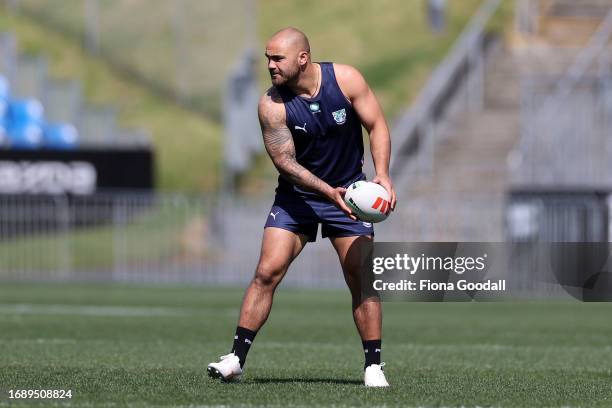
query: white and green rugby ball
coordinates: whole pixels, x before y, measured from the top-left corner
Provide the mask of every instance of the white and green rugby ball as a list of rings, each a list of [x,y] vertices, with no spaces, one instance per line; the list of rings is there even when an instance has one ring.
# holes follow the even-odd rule
[[[362,221],[375,223],[380,222],[386,219],[390,212],[390,198],[388,192],[380,185],[376,183],[365,181],[357,181],[348,186],[344,199],[348,207],[354,212],[358,219]]]

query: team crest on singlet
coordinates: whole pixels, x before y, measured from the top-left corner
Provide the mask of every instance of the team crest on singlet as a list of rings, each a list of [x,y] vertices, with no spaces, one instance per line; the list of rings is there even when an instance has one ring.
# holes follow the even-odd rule
[[[333,112],[332,113],[333,117],[336,123],[340,125],[345,123],[346,121],[346,111],[344,108]]]
[[[312,113],[318,113],[322,110],[320,110],[320,105],[316,102],[312,102],[311,104],[310,102],[309,108]]]

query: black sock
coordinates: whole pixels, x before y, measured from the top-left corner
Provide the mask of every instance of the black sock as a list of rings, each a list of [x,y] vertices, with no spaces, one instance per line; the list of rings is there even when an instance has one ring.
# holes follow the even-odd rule
[[[364,350],[365,358],[365,364],[364,369],[373,364],[380,365],[381,361],[381,345],[382,341],[380,339],[376,340],[368,340],[362,342]]]
[[[231,352],[237,355],[239,359],[241,368],[242,368],[245,362],[247,354],[252,343],[257,333],[243,327],[238,326],[234,338],[233,346]]]

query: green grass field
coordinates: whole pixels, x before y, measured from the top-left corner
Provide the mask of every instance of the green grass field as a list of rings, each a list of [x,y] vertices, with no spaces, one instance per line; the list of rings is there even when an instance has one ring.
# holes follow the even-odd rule
[[[362,350],[350,317],[350,302],[346,291],[299,291],[280,288],[270,320],[255,340],[246,367],[246,377],[242,384],[222,384],[206,378],[205,364],[228,352],[243,291],[232,289],[162,287],[2,284],[0,288],[0,368],[0,406],[146,407],[255,406],[383,406],[612,407],[612,326],[610,322],[612,304],[551,303],[407,303],[385,304],[383,356],[391,389],[365,389],[361,384]],[[9,389],[71,389],[74,397],[71,401],[47,402],[7,400],[6,394]]]

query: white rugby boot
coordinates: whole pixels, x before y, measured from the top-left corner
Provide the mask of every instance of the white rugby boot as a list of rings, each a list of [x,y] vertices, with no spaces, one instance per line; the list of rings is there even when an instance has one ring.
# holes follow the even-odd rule
[[[209,377],[214,378],[221,378],[222,381],[229,382],[235,382],[239,381],[243,372],[242,368],[240,367],[239,358],[233,353],[231,353],[220,357],[220,361],[211,363],[208,365],[207,370]]]
[[[365,369],[364,378],[364,383],[366,387],[389,387],[389,383],[387,381],[382,368],[385,364],[384,362],[379,365],[375,364],[370,365]]]

